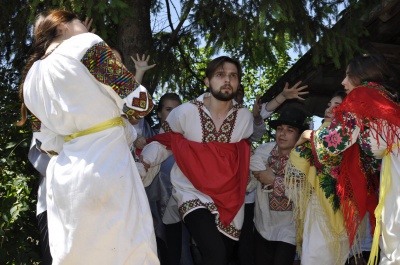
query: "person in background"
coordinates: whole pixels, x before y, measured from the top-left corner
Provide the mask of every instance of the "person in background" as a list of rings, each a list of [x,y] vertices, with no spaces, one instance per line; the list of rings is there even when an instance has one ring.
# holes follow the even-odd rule
[[[128,146],[133,142],[135,133],[127,119],[140,119],[152,109],[153,103],[145,88],[139,85],[132,74],[125,69],[108,46],[100,37],[90,33],[74,13],[62,10],[53,10],[48,13],[35,31],[33,47],[34,53],[29,59],[22,77],[20,96],[23,103],[21,109],[22,120],[17,125],[23,125],[27,118],[27,109],[36,118],[34,135],[38,149],[52,156],[46,172],[48,223],[50,248],[54,264],[159,264],[151,215],[144,189]],[[111,66],[115,71],[105,71],[105,67]],[[98,60],[98,64],[91,63]]]
[[[349,246],[348,239],[344,225],[343,213],[340,209],[339,201],[336,188],[338,174],[341,160],[341,156],[337,156],[333,159],[323,164],[315,163],[312,153],[311,144],[308,142],[291,150],[290,159],[286,168],[285,177],[285,184],[286,190],[292,191],[290,198],[294,204],[294,219],[296,220],[297,242],[297,252],[301,255],[301,264],[312,264],[343,265],[348,257],[349,251]],[[330,125],[334,108],[340,104],[346,96],[345,91],[338,91],[332,97],[329,102],[325,111],[324,119],[324,123],[320,126],[319,130]]]
[[[284,176],[284,171],[291,151],[302,132],[309,127],[306,121],[307,116],[302,110],[292,107],[288,107],[283,110],[278,119],[270,121],[269,125],[276,130],[276,142],[271,142],[260,145],[255,150],[250,160],[250,169],[253,173],[254,177],[258,180],[255,202],[254,218],[255,228],[254,244],[255,252],[255,265],[267,264],[282,265],[292,265],[295,257],[296,249],[296,230],[293,218],[292,204],[285,195]]]
[[[164,244],[162,249],[165,249],[164,257],[166,264],[175,265],[183,264],[188,265],[193,264],[189,247],[190,245],[190,236],[186,228],[182,222],[178,209],[177,201],[172,197],[173,189],[170,174],[172,167],[175,162],[173,154],[162,162],[156,170],[152,169],[152,173],[148,172],[143,180],[150,201],[151,207],[153,202],[158,211],[152,211],[158,215],[154,220],[158,220],[156,227],[156,232],[162,228],[163,233],[159,233]],[[160,133],[161,126],[165,121],[172,110],[182,104],[178,95],[174,93],[165,93],[160,99],[157,108],[157,116],[159,120],[159,129],[156,129],[156,133]],[[137,163],[139,169],[144,165],[140,163]]]
[[[346,72],[346,76],[342,82],[347,95],[343,102],[335,108],[330,126],[318,131],[307,130],[302,135],[297,145],[310,141],[315,160],[321,164],[335,156],[343,154],[340,170],[337,180],[337,185],[340,204],[344,217],[346,230],[349,237],[349,244],[352,245],[364,216],[369,212],[371,225],[374,228],[376,216],[376,225],[369,264],[376,264],[377,260],[379,240],[381,244],[381,255],[379,265],[400,264],[400,239],[398,217],[400,210],[400,158],[399,154],[400,130],[400,97],[399,74],[391,67],[382,55],[364,55],[355,58],[349,62]],[[379,200],[378,205],[378,177],[380,173]]]
[[[250,172],[249,177],[249,182],[247,186],[245,200],[245,211],[244,222],[241,231],[237,249],[237,253],[236,264],[245,265],[254,265],[254,242],[253,244],[254,237],[254,206],[257,181]],[[305,100],[300,96],[307,94],[308,92],[303,90],[308,86],[299,86],[302,82],[298,82],[293,87],[289,88],[288,82],[281,93],[277,96],[281,101],[274,99],[267,103],[262,103],[259,94],[256,98],[252,110],[254,120],[253,125],[253,133],[249,140],[252,142],[257,142],[261,140],[266,131],[266,125],[264,120],[270,116],[274,111],[277,108],[287,100],[285,99],[292,99]],[[235,100],[240,104],[244,104],[244,89],[243,85],[240,85]]]
[[[47,214],[46,191],[46,171],[50,158],[47,154],[40,152],[36,147],[36,140],[33,136],[31,143],[30,149],[28,154],[28,158],[32,165],[38,171],[40,175],[38,193],[36,212],[36,216],[38,223],[40,237],[39,244],[40,242],[42,263],[40,264],[47,265],[52,265],[52,258],[50,250],[49,241],[48,229]]]
[[[175,162],[173,156],[171,156],[161,164],[157,171],[153,169],[151,177],[149,173],[142,179],[150,205],[155,229],[158,250],[158,254],[161,264],[178,265],[182,262],[186,265],[190,265],[192,261],[189,248],[190,240],[187,230],[183,225],[180,218],[176,202],[172,197],[172,185],[170,179],[170,173],[172,166]],[[137,125],[134,125],[138,132],[138,137],[134,143],[135,149],[133,153],[139,162],[140,152],[146,144],[146,139],[150,138],[158,133],[162,123],[164,122],[171,111],[182,103],[178,95],[174,93],[166,93],[161,97],[157,106],[156,114],[159,121],[159,128],[153,130],[146,120],[142,119]],[[156,66],[156,64],[148,65],[150,57],[145,55],[139,56],[137,53],[136,58],[130,56],[135,65],[137,81],[141,82],[146,71]],[[137,162],[138,168],[141,168],[142,164]]]

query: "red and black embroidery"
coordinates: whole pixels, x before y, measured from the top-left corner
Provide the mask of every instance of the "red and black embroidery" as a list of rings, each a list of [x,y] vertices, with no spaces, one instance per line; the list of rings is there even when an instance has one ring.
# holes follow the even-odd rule
[[[229,115],[225,119],[218,132],[214,123],[211,118],[203,109],[204,104],[199,101],[194,100],[190,102],[197,106],[199,111],[202,129],[202,143],[206,143],[214,141],[225,143],[229,143],[231,140],[232,133],[234,129],[236,122],[237,114],[237,110],[242,106],[238,105],[233,105],[233,112]]]
[[[172,132],[172,130],[168,122],[169,121],[164,121],[161,126],[161,127],[164,131],[165,132]]]
[[[184,202],[179,208],[179,212],[182,218],[188,213],[197,208],[205,208],[211,212],[211,213],[215,213],[218,211],[216,206],[213,202],[205,203],[203,202],[198,199],[195,199]],[[217,220],[217,229],[223,233],[237,239],[239,239],[240,233],[241,230],[238,229],[232,225],[226,226],[223,225],[220,220]]]
[[[269,206],[271,210],[276,211],[292,211],[292,202],[285,195],[284,174],[284,170],[289,159],[289,155],[280,156],[276,145],[272,150],[268,159],[268,165],[275,173],[275,177],[273,191],[274,192],[268,193],[269,201]]]

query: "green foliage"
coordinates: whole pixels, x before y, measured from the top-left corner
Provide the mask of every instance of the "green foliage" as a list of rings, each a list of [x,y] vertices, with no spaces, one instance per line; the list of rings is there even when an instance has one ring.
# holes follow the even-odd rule
[[[38,260],[37,242],[38,238],[35,216],[35,202],[37,177],[27,161],[28,146],[31,133],[28,127],[17,128],[13,125],[19,118],[19,110],[18,89],[20,76],[31,47],[32,39],[32,24],[37,13],[56,8],[60,8],[73,11],[83,20],[87,15],[95,20],[93,26],[101,37],[111,44],[118,47],[130,47],[125,56],[146,52],[150,53],[157,66],[146,74],[145,82],[150,91],[163,92],[178,92],[184,101],[195,98],[205,90],[203,82],[205,66],[209,59],[221,53],[227,54],[240,59],[243,64],[245,74],[243,80],[247,105],[251,106],[256,96],[265,92],[287,69],[291,63],[288,53],[288,49],[314,45],[316,41],[320,40],[315,49],[314,60],[316,64],[324,60],[333,60],[337,66],[347,58],[351,57],[358,48],[357,37],[366,33],[358,14],[368,14],[370,1],[348,0],[344,1],[326,0],[293,1],[279,0],[275,1],[253,0],[243,1],[233,0],[180,0],[181,9],[176,12],[177,18],[173,19],[172,14],[178,1],[144,0],[2,0],[0,27],[0,94],[1,127],[0,150],[2,156],[0,162],[1,177],[0,190],[0,211],[2,219],[0,225],[0,264],[32,264]],[[350,16],[350,23],[336,27],[329,31],[337,17]],[[153,16],[152,25],[144,28],[142,23],[150,12]],[[351,9],[338,15],[338,4],[352,5]],[[132,25],[137,26],[126,36],[121,36],[120,31]],[[270,129],[263,141],[270,141],[272,136]],[[128,61],[127,66],[132,68],[132,63]]]
[[[16,128],[14,124],[19,118],[18,82],[19,78],[19,73],[18,68],[22,63],[23,59],[21,54],[17,55],[8,54],[9,58],[14,58],[13,64],[4,65],[3,61],[0,70],[0,110],[1,114],[0,127],[0,153],[2,154],[0,158],[0,264],[33,264],[39,261],[38,233],[37,224],[35,216],[36,204],[36,196],[37,176],[27,160],[27,155],[31,133],[28,127]],[[0,44],[3,48],[8,49],[15,45],[23,50],[27,47],[25,42],[19,43],[17,40],[5,38],[5,41]],[[20,33],[7,30],[15,37]],[[28,17],[28,13],[18,15],[24,17]]]
[[[33,264],[39,261],[38,230],[35,214],[36,206],[36,194],[38,177],[33,169],[27,160],[28,146],[31,133],[19,130],[12,125],[8,125],[8,130],[10,130],[8,134],[2,134],[0,140],[0,151],[3,155],[0,161],[0,264]]]

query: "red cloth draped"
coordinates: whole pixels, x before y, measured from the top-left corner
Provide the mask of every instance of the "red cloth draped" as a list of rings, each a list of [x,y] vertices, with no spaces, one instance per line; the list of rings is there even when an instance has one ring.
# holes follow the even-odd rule
[[[340,197],[340,203],[344,216],[345,225],[349,240],[350,245],[352,245],[359,226],[367,211],[371,214],[369,215],[371,227],[375,227],[375,222],[374,211],[378,203],[377,190],[373,189],[378,187],[378,175],[368,175],[363,168],[360,158],[360,148],[356,143],[344,151],[343,160],[340,166],[340,174],[338,178],[337,187],[338,196]]]
[[[346,126],[352,126],[346,112],[355,114],[355,119],[356,125],[360,127],[362,133],[367,126],[371,131],[372,135],[379,145],[380,135],[383,135],[387,143],[388,149],[391,152],[392,145],[397,141],[395,133],[400,124],[400,105],[392,100],[389,96],[387,91],[381,86],[375,83],[366,83],[356,88],[345,98],[343,102],[334,109],[334,115],[331,127],[337,126],[337,121],[341,123],[344,134]],[[378,175],[370,172],[366,172],[361,160],[360,146],[355,144],[344,151],[337,186],[340,202],[345,220],[345,224],[350,243],[352,244],[357,232],[358,227],[367,211],[369,212],[371,226],[375,228],[375,220],[374,211],[378,202]]]
[[[224,226],[228,226],[234,218],[244,202],[245,195],[249,172],[250,150],[250,145],[247,139],[236,143],[222,143],[218,142],[200,143],[187,140],[180,134],[171,132],[167,132],[148,139],[148,142],[157,141],[167,147],[167,149],[172,150],[176,162],[182,172],[191,182],[196,189],[212,198],[217,208],[220,215],[220,220]]]

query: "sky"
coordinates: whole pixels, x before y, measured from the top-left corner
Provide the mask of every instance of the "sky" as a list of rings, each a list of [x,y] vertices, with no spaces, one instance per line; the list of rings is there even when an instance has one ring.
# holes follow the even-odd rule
[[[181,9],[180,2],[180,0],[172,0],[171,9],[172,17],[172,21],[176,26],[179,22],[179,18],[178,16]],[[156,22],[159,27],[164,27],[168,25],[167,17],[158,16],[156,20],[158,22]],[[313,119],[314,129],[317,129],[321,124],[323,118],[317,117],[319,116],[314,116]],[[297,60],[299,56],[299,52],[297,52],[293,49],[289,49],[289,54],[293,61]],[[307,53],[308,48],[304,48],[301,52],[303,54]],[[215,57],[222,55],[227,55],[222,53],[220,54],[215,55]],[[340,7],[341,10],[344,7]],[[251,103],[246,103],[249,104],[253,104]]]

